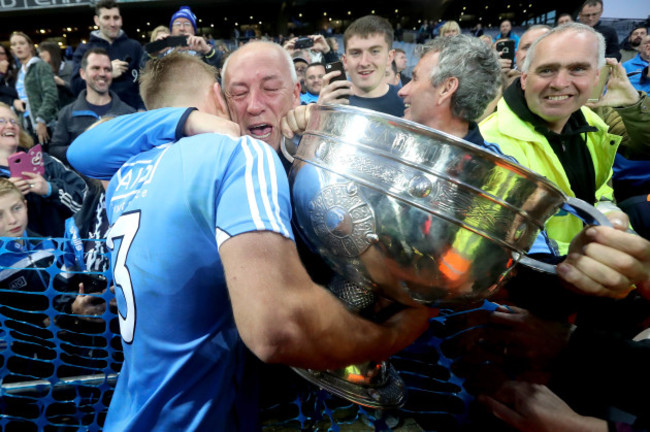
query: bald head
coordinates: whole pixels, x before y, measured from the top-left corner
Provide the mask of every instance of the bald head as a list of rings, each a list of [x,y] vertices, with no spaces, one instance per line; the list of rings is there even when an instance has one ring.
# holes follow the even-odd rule
[[[295,70],[292,58],[287,51],[278,44],[266,41],[253,41],[242,46],[228,56],[222,68],[223,85],[225,90],[229,77],[227,73],[230,65],[234,62],[237,63],[237,58],[243,56],[254,56],[261,53],[272,54],[276,54],[286,62],[293,83],[297,83],[298,79]],[[232,74],[238,75],[237,71]]]
[[[517,51],[515,52],[516,58],[516,63],[520,69],[523,64],[528,50],[534,41],[546,33],[550,32],[551,28],[546,25],[533,25],[521,36]]]
[[[282,135],[280,126],[282,117],[291,109],[299,105],[300,87],[292,60],[287,51],[277,44],[263,41],[255,41],[241,47],[228,57],[223,68],[223,88],[232,120],[239,124],[240,128],[252,137],[265,141],[278,151]]]

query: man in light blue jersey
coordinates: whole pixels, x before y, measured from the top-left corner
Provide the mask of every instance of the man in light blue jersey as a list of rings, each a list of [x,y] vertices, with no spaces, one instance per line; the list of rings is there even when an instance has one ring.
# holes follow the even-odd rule
[[[116,138],[107,151],[100,140],[75,141],[67,154],[72,165],[87,175],[106,179],[121,165],[107,188],[107,213],[112,226],[107,239],[111,252],[125,360],[104,427],[105,431],[203,431],[248,431],[257,429],[257,376],[250,364],[248,349],[263,361],[316,369],[335,368],[364,360],[385,358],[410,343],[426,325],[426,310],[410,307],[379,326],[348,312],[340,301],[312,282],[299,261],[290,226],[291,212],[286,174],[274,149],[255,138],[208,134],[178,139],[191,131],[192,120],[213,113],[227,120],[228,109],[211,69],[200,61],[187,61],[183,65],[185,82],[203,89],[194,95],[194,105],[201,109],[168,108],[130,116],[115,135],[111,121],[91,130],[91,135]],[[261,75],[260,86],[253,87],[244,80],[238,80],[239,89],[228,96],[241,103],[250,95],[252,107],[237,113],[238,126],[222,119],[217,128],[235,135],[242,125],[270,143],[280,106],[293,106],[293,85],[282,47],[259,43],[247,46],[257,54],[258,66],[232,70]],[[159,138],[153,145],[142,142],[142,136],[150,133],[145,118],[164,125],[168,139]],[[167,101],[167,105],[184,106],[183,101]],[[242,57],[232,54],[231,63],[246,58]],[[267,106],[276,110],[270,116]]]

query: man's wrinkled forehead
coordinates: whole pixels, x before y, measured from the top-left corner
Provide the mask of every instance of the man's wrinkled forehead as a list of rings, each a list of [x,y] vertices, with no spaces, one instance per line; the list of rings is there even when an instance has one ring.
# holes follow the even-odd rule
[[[291,70],[288,69],[289,65],[286,60],[282,58],[281,54],[273,50],[262,51],[255,49],[245,49],[245,46],[231,55],[224,76],[224,87],[227,89],[237,85],[248,85],[252,82],[275,80],[282,82],[283,84],[290,85],[292,80]]]

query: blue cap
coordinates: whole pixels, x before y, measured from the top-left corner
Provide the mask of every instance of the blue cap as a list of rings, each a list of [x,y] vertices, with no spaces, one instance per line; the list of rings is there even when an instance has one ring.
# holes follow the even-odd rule
[[[185,18],[191,22],[194,29],[195,33],[197,32],[196,20],[196,16],[192,12],[188,6],[181,6],[177,12],[172,15],[169,27],[171,32],[172,30],[173,24],[176,19],[181,18]]]

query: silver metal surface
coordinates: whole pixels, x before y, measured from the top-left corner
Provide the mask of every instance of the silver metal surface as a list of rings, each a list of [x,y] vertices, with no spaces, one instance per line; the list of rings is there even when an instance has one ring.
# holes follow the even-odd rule
[[[455,137],[391,116],[353,107],[335,106],[315,106],[309,125],[300,142],[290,174],[295,217],[299,227],[314,249],[320,253],[336,272],[361,285],[370,285],[376,293],[406,304],[417,302],[428,304],[477,300],[491,295],[507,277],[519,258],[528,251],[547,219],[566,203],[568,197],[549,181],[521,166]]]
[[[406,400],[407,391],[404,383],[393,366],[386,362],[370,362],[358,365],[353,365],[336,370],[328,371],[317,371],[295,368],[294,371],[307,380],[320,387],[336,395],[366,407],[388,409],[401,407]]]

